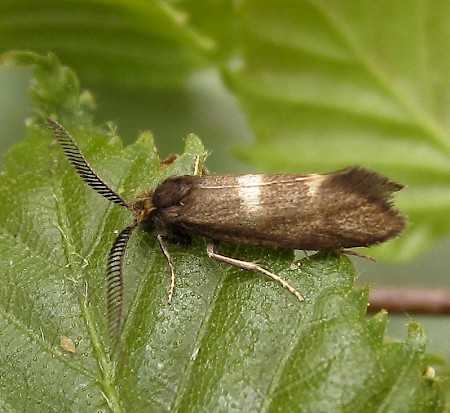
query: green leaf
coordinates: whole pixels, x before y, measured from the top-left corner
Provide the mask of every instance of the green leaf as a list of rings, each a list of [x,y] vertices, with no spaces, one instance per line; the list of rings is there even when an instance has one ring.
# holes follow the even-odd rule
[[[405,236],[383,247],[383,253],[398,260],[409,258],[450,232],[448,213],[450,205],[450,140],[449,136],[450,102],[446,93],[450,85],[450,61],[446,52],[450,43],[447,17],[450,11],[450,3],[426,1],[307,1],[284,1],[282,7],[274,1],[245,1],[238,11],[241,27],[243,50],[242,62],[225,73],[229,85],[238,96],[248,116],[258,141],[250,147],[237,150],[242,158],[267,171],[327,171],[354,164],[369,166],[407,185],[407,189],[398,195],[398,205],[410,218],[411,225]]]
[[[123,118],[122,125],[136,125],[140,110],[147,116],[149,103],[159,100],[154,106],[152,124],[171,132],[191,114],[188,124],[203,125],[206,138],[222,140],[227,135],[239,140],[249,130],[233,126],[244,123],[234,113],[231,119],[211,109],[211,90],[218,84],[204,86],[208,91],[205,98],[191,82],[186,93],[186,75],[209,65],[216,68],[223,64],[230,68],[222,72],[227,83],[240,101],[257,139],[255,145],[237,150],[243,160],[256,165],[258,171],[295,172],[328,171],[352,164],[364,164],[407,185],[407,189],[398,194],[398,206],[407,213],[411,224],[405,236],[374,249],[374,255],[403,260],[413,257],[450,232],[450,222],[446,219],[449,203],[449,176],[448,100],[445,92],[449,85],[447,15],[449,10],[446,2],[380,1],[367,5],[363,0],[340,1],[286,1],[281,5],[271,1],[187,0],[162,2],[110,0],[101,2],[89,1],[0,1],[0,50],[29,47],[42,52],[52,50],[73,66],[91,86],[104,86],[105,99],[115,112],[113,118]],[[149,88],[163,88],[161,94],[148,95]],[[181,111],[176,123],[169,117],[173,110]],[[122,103],[133,99],[133,106]],[[227,144],[217,145],[221,152]],[[139,100],[141,109],[134,106]]]
[[[301,290],[306,300],[302,303],[271,280],[213,262],[205,256],[205,241],[195,236],[192,247],[169,246],[178,276],[173,305],[167,305],[169,270],[152,234],[137,232],[132,239],[126,257],[125,274],[127,313],[120,356],[111,360],[105,313],[105,263],[114,235],[131,221],[128,211],[103,199],[79,179],[43,124],[43,116],[59,114],[76,140],[93,168],[126,199],[132,199],[134,190],[153,188],[167,176],[192,173],[197,157],[207,154],[198,138],[192,135],[186,139],[184,154],[169,166],[160,163],[150,134],[144,132],[133,145],[124,148],[112,129],[93,127],[88,113],[73,102],[83,102],[76,88],[66,94],[51,86],[56,79],[74,84],[75,75],[52,58],[33,59],[37,65],[34,89],[41,91],[35,101],[40,116],[29,121],[26,139],[5,156],[5,171],[0,177],[0,253],[2,265],[0,289],[0,405],[4,411],[150,411],[154,412],[245,411],[350,411],[441,412],[445,408],[439,380],[434,378],[428,365],[422,328],[412,321],[406,342],[391,342],[383,339],[387,318],[385,312],[366,319],[367,289],[353,290],[355,271],[347,256],[321,253],[295,263],[291,252],[264,248],[242,248],[230,245],[221,246],[222,253],[250,260],[259,260]],[[74,342],[75,352],[66,344],[68,338]],[[46,94],[51,105],[42,104]],[[48,106],[55,112],[41,112]],[[72,114],[67,102],[73,103]]]
[[[216,46],[213,51],[216,58],[220,62],[226,62],[230,57],[233,58],[238,51],[239,43],[239,34],[237,21],[235,17],[236,2],[228,0],[181,0],[177,2],[177,8],[188,15],[191,26],[204,33],[210,38],[213,39]]]
[[[0,53],[14,49],[29,49],[43,53],[54,52],[65,62],[76,68],[81,77],[93,83],[118,84],[127,87],[156,87],[173,86],[181,83],[190,71],[204,64],[213,45],[210,40],[196,33],[189,27],[187,16],[179,12],[165,2],[140,0],[132,1],[109,0],[105,1],[58,1],[2,0],[0,10]]]

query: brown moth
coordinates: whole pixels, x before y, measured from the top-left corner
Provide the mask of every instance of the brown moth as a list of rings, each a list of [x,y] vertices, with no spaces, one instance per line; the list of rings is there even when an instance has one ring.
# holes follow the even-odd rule
[[[375,172],[356,166],[330,173],[318,174],[253,174],[203,175],[199,174],[170,177],[132,202],[125,201],[100,178],[89,165],[78,146],[65,128],[54,120],[47,119],[47,124],[62,147],[67,157],[80,177],[97,192],[109,200],[130,210],[134,218],[133,223],[119,233],[110,251],[107,266],[107,301],[109,329],[114,342],[118,342],[122,328],[123,308],[123,263],[128,241],[133,231],[138,227],[145,231],[154,232],[171,271],[171,283],[167,299],[172,300],[175,288],[175,270],[165,242],[188,244],[191,232],[210,239],[206,252],[209,257],[236,267],[265,274],[283,286],[301,301],[303,297],[297,290],[281,277],[256,263],[241,260],[218,254],[214,248],[220,240],[232,243],[306,250],[341,250],[346,248],[368,246],[380,243],[395,237],[403,231],[407,220],[392,206],[391,195],[405,187]]]

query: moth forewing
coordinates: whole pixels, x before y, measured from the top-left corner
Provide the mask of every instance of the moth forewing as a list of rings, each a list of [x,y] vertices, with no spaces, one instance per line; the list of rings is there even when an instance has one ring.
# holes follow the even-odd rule
[[[391,204],[391,194],[401,189],[402,185],[393,182],[378,174],[359,167],[353,167],[328,174],[292,175],[245,175],[189,176],[169,178],[156,189],[153,199],[156,207],[156,213],[163,221],[215,240],[246,244],[309,250],[338,249],[373,245],[397,236],[405,227],[406,221]]]

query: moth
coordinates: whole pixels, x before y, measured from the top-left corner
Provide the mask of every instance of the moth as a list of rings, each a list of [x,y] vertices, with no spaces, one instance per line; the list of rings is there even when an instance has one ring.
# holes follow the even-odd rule
[[[111,248],[107,262],[107,307],[109,331],[116,342],[121,334],[124,301],[123,264],[128,242],[135,228],[154,233],[170,269],[172,277],[167,300],[172,301],[175,289],[175,269],[166,243],[188,244],[192,233],[201,235],[209,240],[206,251],[209,258],[243,269],[259,272],[275,280],[301,301],[303,297],[300,292],[280,276],[257,264],[219,254],[216,250],[217,243],[221,241],[236,244],[254,245],[304,250],[335,250],[374,245],[398,236],[406,227],[406,220],[392,204],[392,194],[405,186],[367,169],[355,166],[329,173],[317,174],[252,174],[202,175],[200,171],[193,175],[169,177],[156,187],[138,196],[136,200],[128,202],[106,184],[91,168],[77,144],[66,129],[56,121],[47,118],[47,124],[60,144],[66,156],[82,180],[108,200],[130,210],[134,221],[118,234]]]

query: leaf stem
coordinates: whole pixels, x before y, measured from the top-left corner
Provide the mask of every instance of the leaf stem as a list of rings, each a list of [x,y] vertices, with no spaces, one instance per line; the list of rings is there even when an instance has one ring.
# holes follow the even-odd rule
[[[384,309],[391,313],[442,314],[450,314],[450,291],[442,289],[427,289],[403,287],[380,287],[373,287],[370,292],[370,305],[367,311],[374,312]]]

